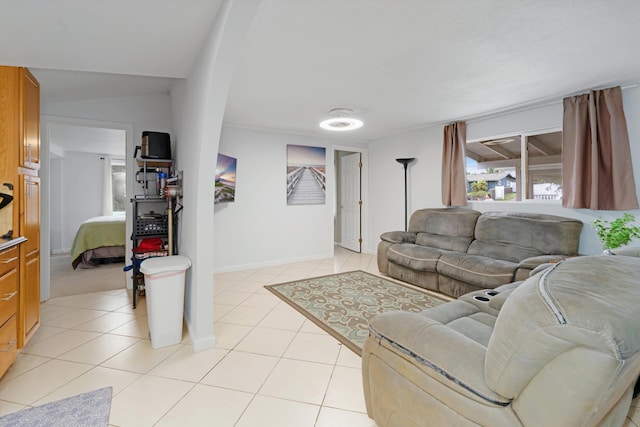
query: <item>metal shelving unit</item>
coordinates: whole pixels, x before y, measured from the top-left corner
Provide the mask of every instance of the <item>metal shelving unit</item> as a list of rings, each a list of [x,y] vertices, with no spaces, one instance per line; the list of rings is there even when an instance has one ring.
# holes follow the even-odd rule
[[[133,308],[136,309],[138,294],[144,290],[144,278],[140,270],[140,263],[146,258],[139,258],[139,254],[147,254],[151,256],[166,256],[168,251],[152,251],[144,253],[136,253],[136,249],[143,239],[152,238],[160,238],[165,242],[169,240],[169,220],[166,210],[167,200],[156,195],[149,195],[147,184],[149,180],[147,176],[147,168],[156,168],[167,169],[171,167],[173,160],[139,159],[135,159],[139,167],[143,168],[144,194],[137,194],[131,199],[133,219],[133,228],[131,237],[133,249],[132,254]]]

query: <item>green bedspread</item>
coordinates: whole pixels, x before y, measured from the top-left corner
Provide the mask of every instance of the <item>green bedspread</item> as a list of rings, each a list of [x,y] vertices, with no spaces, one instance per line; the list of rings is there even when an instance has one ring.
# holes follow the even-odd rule
[[[89,219],[81,225],[74,239],[71,250],[71,256],[72,264],[77,265],[78,259],[85,251],[101,247],[112,246],[124,246],[126,241],[125,216],[102,216]]]

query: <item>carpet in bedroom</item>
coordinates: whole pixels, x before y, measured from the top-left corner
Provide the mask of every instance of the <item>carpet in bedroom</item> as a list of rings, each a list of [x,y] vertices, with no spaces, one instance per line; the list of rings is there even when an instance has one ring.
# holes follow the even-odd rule
[[[92,269],[72,269],[70,255],[55,255],[51,257],[51,281],[50,296],[51,298],[95,292],[122,289],[126,286],[127,274],[123,271],[124,263],[102,264]]]

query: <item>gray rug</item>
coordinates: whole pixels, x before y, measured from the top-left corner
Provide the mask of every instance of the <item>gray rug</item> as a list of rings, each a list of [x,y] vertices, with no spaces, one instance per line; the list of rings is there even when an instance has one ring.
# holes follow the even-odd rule
[[[17,412],[0,417],[0,426],[47,427],[103,427],[107,427],[109,420],[112,392],[112,387],[107,387],[39,406],[23,409]]]

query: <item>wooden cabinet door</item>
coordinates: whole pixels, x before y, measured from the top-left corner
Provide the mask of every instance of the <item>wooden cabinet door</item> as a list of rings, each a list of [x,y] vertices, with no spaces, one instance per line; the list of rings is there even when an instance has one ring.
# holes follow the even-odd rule
[[[19,297],[18,294],[19,272],[19,254],[18,247],[16,246],[0,252],[0,378],[17,357],[17,314]]]
[[[14,314],[4,325],[0,326],[0,377],[2,377],[9,368],[18,355],[16,318]]]
[[[40,246],[40,177],[22,174],[21,190],[20,234],[28,239],[20,246],[20,296],[21,296],[18,320],[18,348],[24,347],[39,325],[40,309],[40,256],[39,252]]]
[[[40,249],[40,178],[35,176],[23,175],[21,197],[21,202],[22,206],[20,224],[20,234],[28,239],[23,245],[26,249],[25,255],[29,256]]]
[[[21,343],[20,347],[24,346],[28,340],[33,334],[40,321],[40,261],[39,252],[26,259],[24,266],[25,271],[24,278],[25,281],[22,294],[24,299],[23,312],[23,319],[24,331],[21,337]]]
[[[7,261],[7,263],[0,264],[0,326],[4,324],[9,318],[16,314],[18,307],[19,298],[18,293],[19,274],[18,267],[18,253],[17,246],[8,251],[15,249],[12,254],[14,256],[0,254],[0,263]],[[2,351],[0,347],[0,353]]]
[[[32,169],[39,169],[40,165],[40,133],[39,129],[40,113],[40,89],[38,81],[35,78],[26,68],[20,68],[20,110],[22,114],[21,133],[21,138],[22,146],[20,152],[20,166]]]

